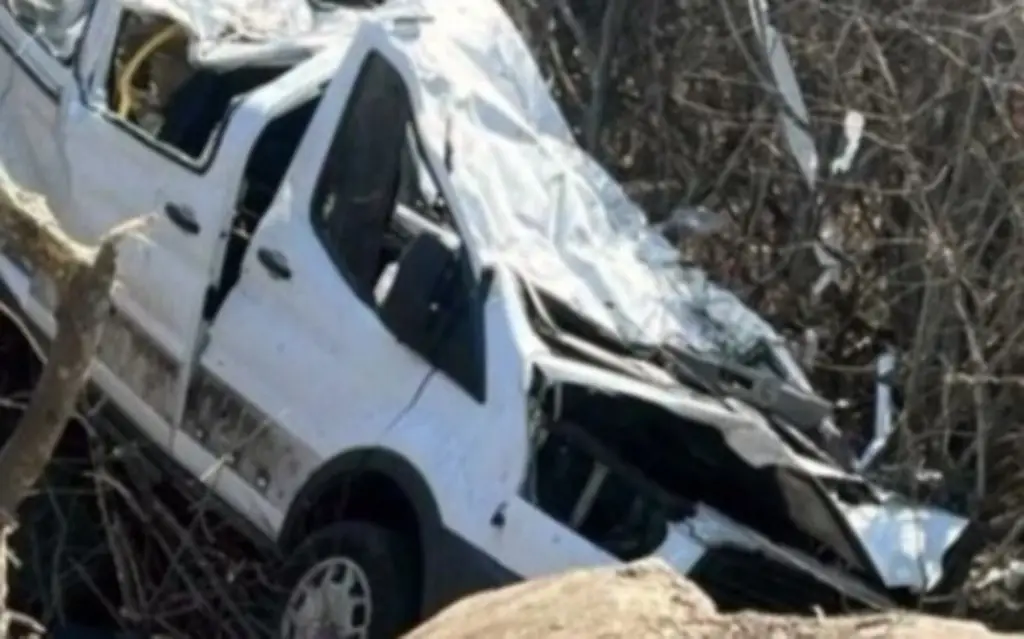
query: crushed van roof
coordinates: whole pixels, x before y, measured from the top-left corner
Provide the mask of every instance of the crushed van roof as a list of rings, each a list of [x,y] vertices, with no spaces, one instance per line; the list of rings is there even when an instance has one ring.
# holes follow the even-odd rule
[[[529,49],[511,20],[496,0],[389,0],[373,10],[344,8],[318,12],[305,0],[125,0],[132,9],[169,16],[193,32],[192,58],[200,64],[217,66],[296,61],[337,44],[361,21],[400,18],[423,19],[417,38],[395,38],[395,44],[409,55],[420,80],[425,112],[420,125],[427,142],[439,150],[449,130],[454,159],[452,181],[468,216],[472,234],[493,258],[500,259],[628,341],[655,344],[681,340],[699,349],[744,345],[759,337],[780,344],[776,331],[728,291],[712,283],[701,269],[679,267],[675,249],[647,223],[645,214],[602,167],[579,148]],[[808,382],[788,353],[780,353],[795,382],[806,388]]]

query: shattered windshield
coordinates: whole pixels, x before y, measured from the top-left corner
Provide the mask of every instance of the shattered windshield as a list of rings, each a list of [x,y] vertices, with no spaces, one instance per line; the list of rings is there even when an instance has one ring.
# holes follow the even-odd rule
[[[645,214],[599,164],[578,147],[566,130],[563,137],[542,130],[516,105],[499,92],[481,90],[494,82],[471,75],[485,73],[459,52],[444,52],[449,65],[444,76],[429,76],[424,83],[423,128],[435,151],[448,139],[453,159],[450,177],[460,213],[477,248],[501,262],[550,297],[561,301],[607,336],[623,344],[657,348],[667,345],[735,358],[766,342],[776,352],[782,337],[731,293],[712,282],[703,270],[680,266],[677,250],[647,222]],[[780,373],[802,387],[807,383],[792,357],[781,351],[777,357]],[[441,56],[441,51],[416,52],[419,61]],[[449,78],[459,78],[459,87]],[[551,100],[545,94],[536,100]]]

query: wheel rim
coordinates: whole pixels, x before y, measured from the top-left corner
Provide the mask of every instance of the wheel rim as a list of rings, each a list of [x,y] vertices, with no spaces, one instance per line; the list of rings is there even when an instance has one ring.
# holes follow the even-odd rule
[[[369,581],[361,567],[353,561],[344,557],[335,557],[321,561],[305,572],[291,592],[281,623],[281,639],[368,639],[372,611]]]

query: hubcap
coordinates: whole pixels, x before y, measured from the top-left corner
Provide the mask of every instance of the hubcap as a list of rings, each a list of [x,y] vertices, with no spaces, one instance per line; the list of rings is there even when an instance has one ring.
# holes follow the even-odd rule
[[[317,563],[302,576],[292,591],[281,624],[281,639],[368,639],[372,611],[370,585],[365,573],[356,563],[346,557],[333,557]]]

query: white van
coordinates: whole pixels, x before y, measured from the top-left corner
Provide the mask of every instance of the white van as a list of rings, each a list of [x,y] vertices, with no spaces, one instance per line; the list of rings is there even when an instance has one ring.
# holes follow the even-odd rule
[[[804,611],[849,602],[883,608],[954,583],[972,552],[973,526],[949,512],[914,506],[875,487],[814,442],[830,413],[767,324],[696,269],[684,269],[613,180],[576,145],[521,37],[498,5],[490,0],[393,0],[376,9],[356,10],[280,0],[272,14],[260,15],[261,0],[78,0],[43,9],[40,0],[0,0],[0,163],[16,182],[45,196],[63,228],[85,242],[136,216],[152,214],[145,233],[122,241],[113,306],[91,377],[114,411],[104,423],[152,444],[167,464],[214,494],[243,527],[286,562],[271,625],[283,637],[312,637],[325,622],[349,637],[390,638],[458,596],[518,579],[657,554],[708,591],[722,606]],[[43,277],[0,255],[4,301],[42,341],[54,334],[54,287]]]

